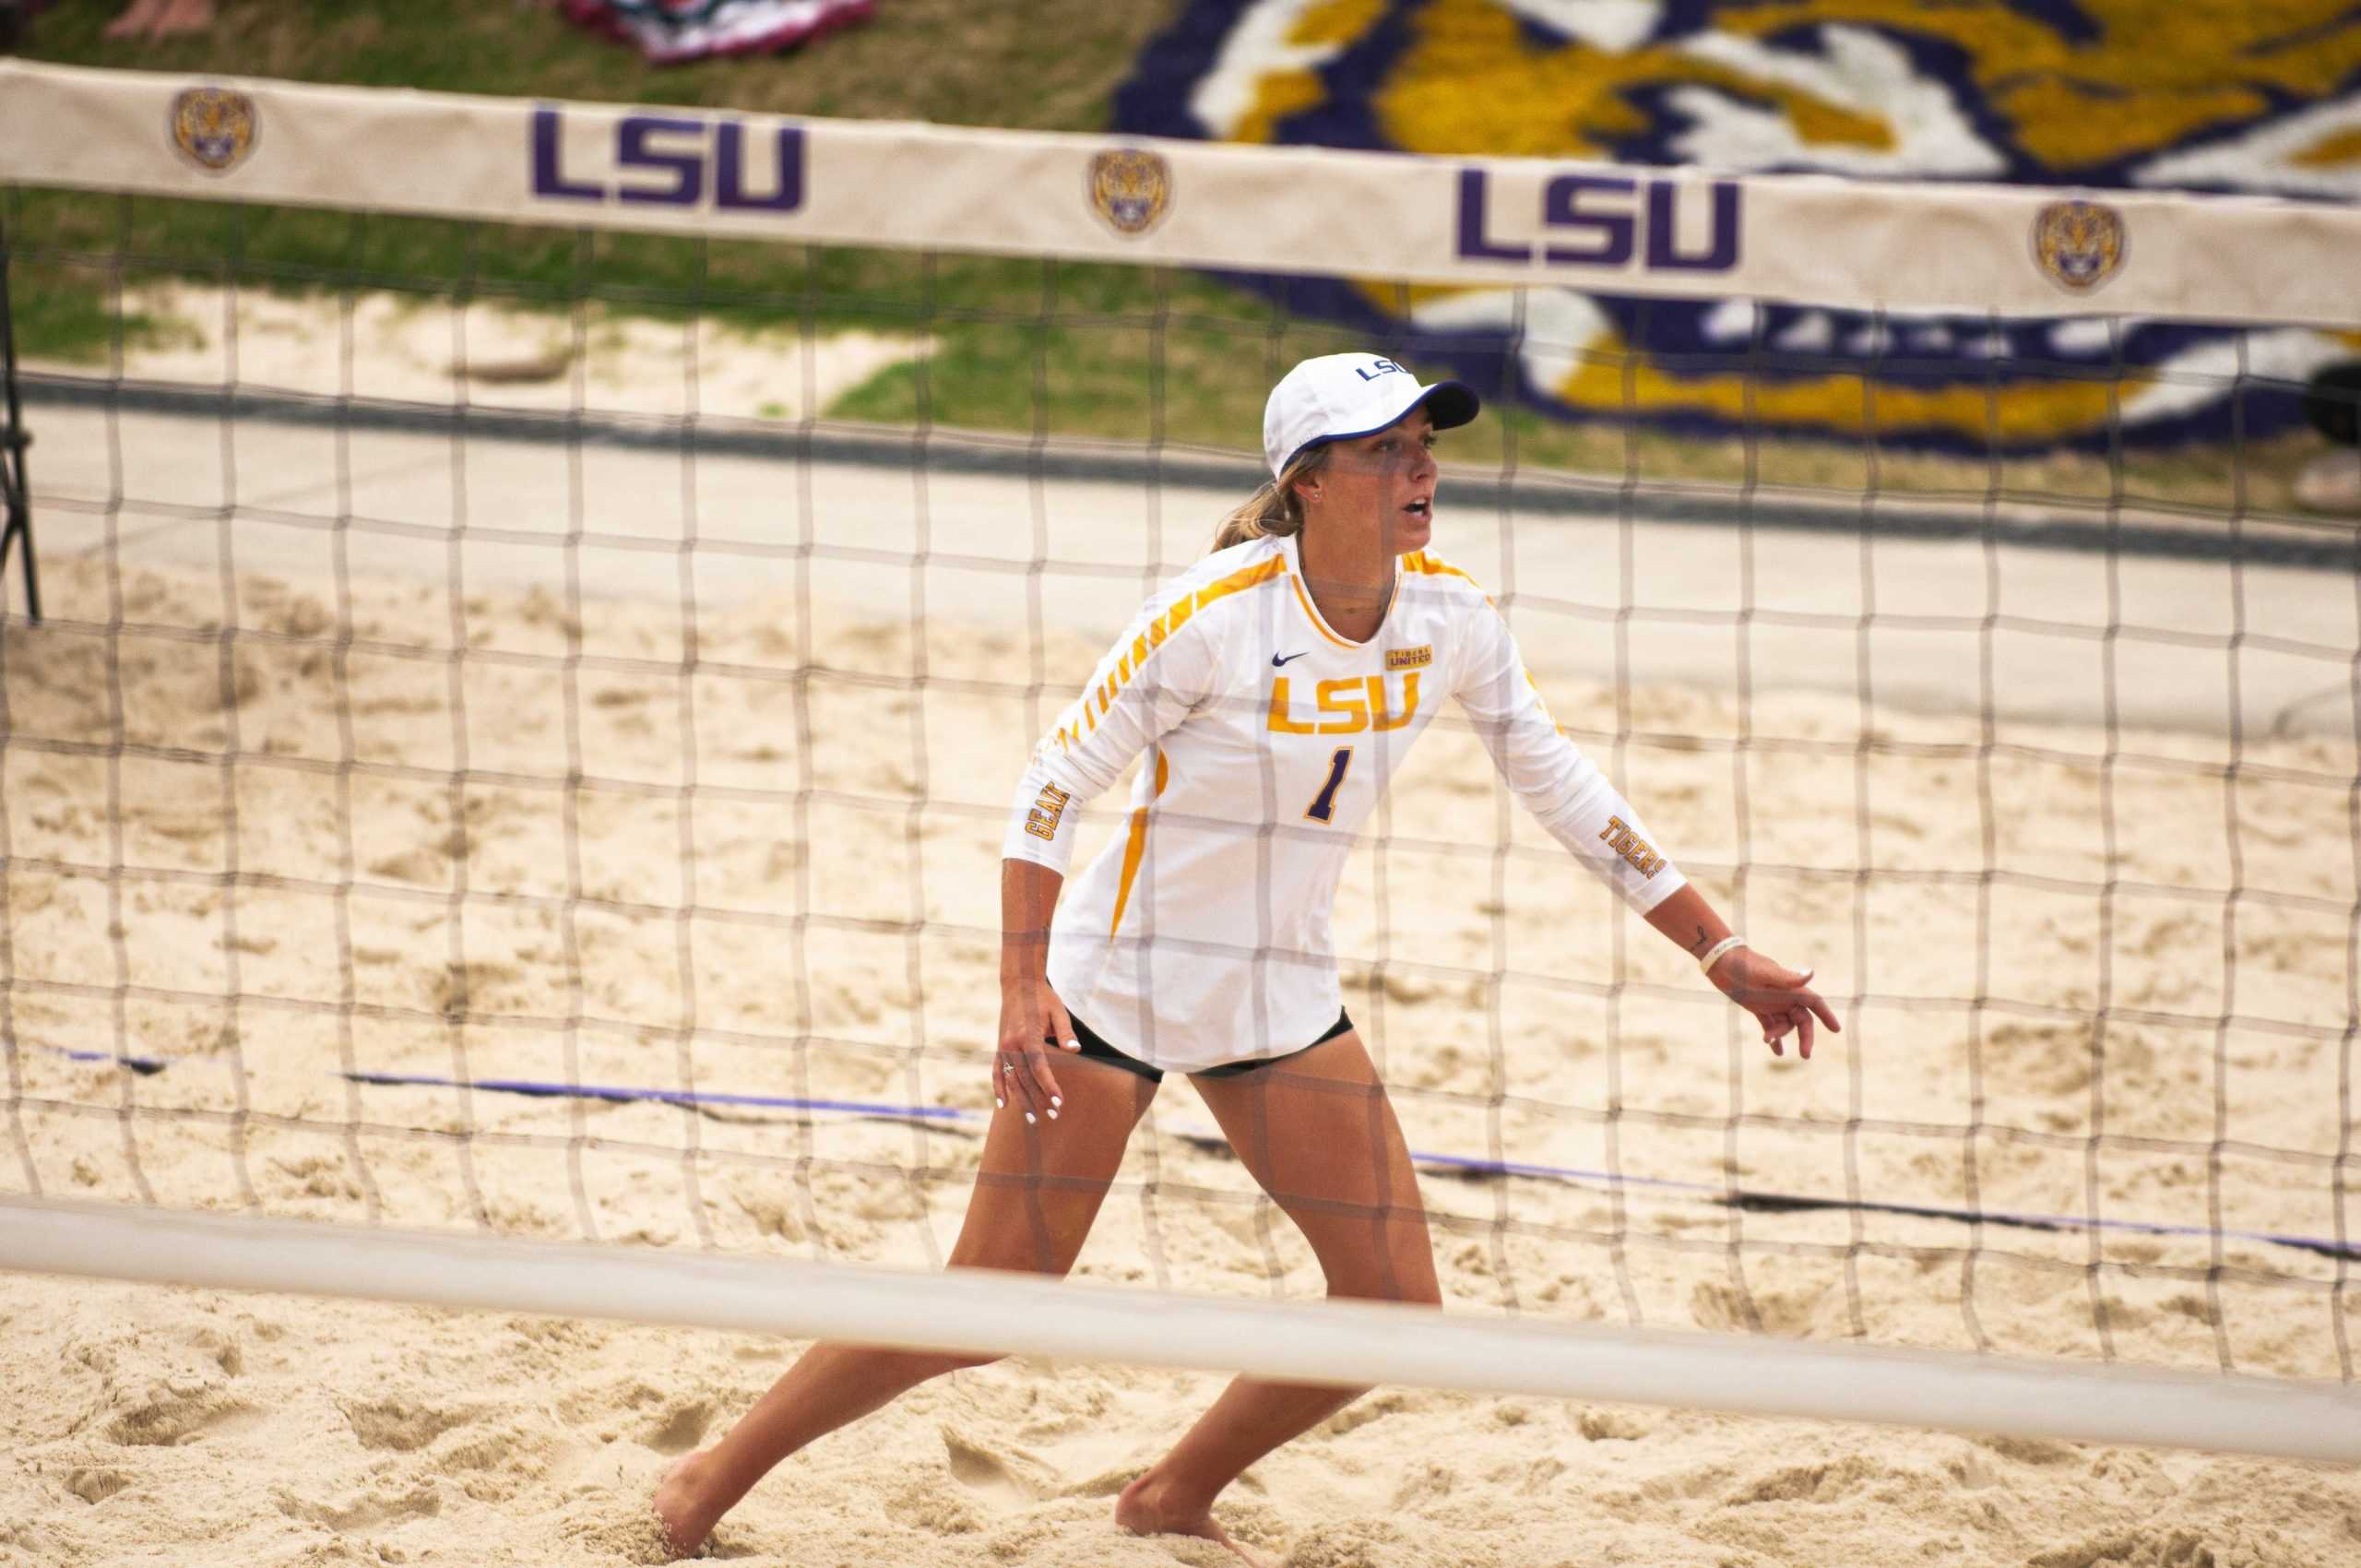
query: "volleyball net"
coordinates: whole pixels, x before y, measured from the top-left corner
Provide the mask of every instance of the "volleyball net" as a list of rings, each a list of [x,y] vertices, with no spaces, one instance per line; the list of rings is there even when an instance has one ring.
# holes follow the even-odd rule
[[[2354,1057],[2361,1019],[2361,601],[2354,524],[2293,509],[2309,372],[2361,350],[2349,210],[2160,195],[2069,202],[2048,193],[1218,148],[0,66],[0,246],[34,530],[0,639],[0,1033],[7,1061],[0,1261],[18,1266],[1208,1366],[2354,1455]],[[1769,1057],[1738,1012],[1513,806],[1465,719],[1441,718],[1354,851],[1336,906],[1346,995],[1405,1124],[1452,1310],[1439,1324],[1324,1303],[1311,1256],[1187,1092],[1169,1087],[1138,1130],[1072,1285],[940,1276],[991,1111],[1000,840],[1014,777],[1147,591],[1205,552],[1216,519],[1253,487],[1262,395],[1297,358],[1355,346],[1476,384],[1490,416],[1448,440],[1436,549],[1491,591],[1559,719],[1754,944],[1817,974],[1846,1024],[1809,1064]],[[1815,439],[1766,439],[1764,407],[1826,409]],[[1088,806],[1097,848],[1128,815],[1115,793]]]

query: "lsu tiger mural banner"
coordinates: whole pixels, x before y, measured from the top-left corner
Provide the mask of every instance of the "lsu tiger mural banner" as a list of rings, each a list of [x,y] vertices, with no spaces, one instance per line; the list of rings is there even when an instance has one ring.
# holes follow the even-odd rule
[[[1117,129],[1146,137],[1556,161],[1590,167],[1585,184],[1548,194],[1540,220],[1570,255],[1652,246],[1690,269],[1691,299],[1569,286],[1406,288],[1382,269],[1329,279],[1242,278],[1302,313],[1393,337],[1567,418],[1639,414],[1671,429],[1859,435],[1951,451],[2103,445],[2115,437],[2165,444],[2261,436],[2300,422],[2295,388],[2321,365],[2361,357],[2361,307],[2341,322],[2262,327],[2236,308],[2207,319],[2157,319],[2109,285],[2142,267],[2179,264],[2124,220],[2145,192],[2216,192],[2347,208],[2361,200],[2361,8],[2343,0],[1188,0],[1174,25],[1146,48],[1114,101]],[[2034,260],[2087,315],[1961,313],[1915,307],[1870,277],[1854,302],[1762,294],[1710,265],[1737,230],[1715,214],[1685,214],[1689,233],[1660,237],[1661,215],[1625,195],[1679,169],[1752,176],[1806,173],[1945,188],[1988,181],[2045,194],[2024,240]],[[1816,238],[1834,267],[1858,236],[1834,225]],[[1462,240],[1491,246],[1499,203]]]

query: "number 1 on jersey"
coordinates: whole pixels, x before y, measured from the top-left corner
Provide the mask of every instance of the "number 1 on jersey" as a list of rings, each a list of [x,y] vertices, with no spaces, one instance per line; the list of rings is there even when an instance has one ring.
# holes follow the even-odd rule
[[[1324,823],[1332,819],[1336,794],[1348,770],[1354,749],[1349,746],[1340,746],[1335,751],[1326,780],[1304,814],[1308,819]]]

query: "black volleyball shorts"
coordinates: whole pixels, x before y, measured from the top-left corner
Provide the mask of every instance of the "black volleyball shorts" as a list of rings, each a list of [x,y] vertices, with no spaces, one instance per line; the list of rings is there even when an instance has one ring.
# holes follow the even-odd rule
[[[1087,1026],[1082,1018],[1068,1012],[1083,1057],[1099,1061],[1145,1078],[1154,1084],[1162,1082],[1164,1071],[1115,1048]],[[1341,1009],[1335,1022],[1310,1044],[1277,1056],[1228,1063],[1196,1070],[1187,1075],[1212,1078],[1241,1076],[1282,1063],[1353,1028],[1348,1014]]]

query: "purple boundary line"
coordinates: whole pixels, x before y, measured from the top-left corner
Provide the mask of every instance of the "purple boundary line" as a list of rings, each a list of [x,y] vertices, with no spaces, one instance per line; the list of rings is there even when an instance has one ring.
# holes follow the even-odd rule
[[[1965,1223],[1979,1222],[2040,1229],[2118,1231],[2145,1235],[2204,1238],[2215,1234],[2210,1228],[2122,1218],[1961,1210],[1939,1206],[1812,1197],[1736,1189],[1706,1183],[1412,1149],[1411,1158],[1418,1165],[1475,1176],[1511,1176],[1572,1183],[1618,1184],[1702,1195],[1735,1206],[1770,1211],[1855,1209]],[[974,1123],[982,1114],[953,1108],[618,1086],[575,1086],[534,1080],[481,1078],[465,1087],[443,1075],[372,1073],[337,1075],[365,1086],[441,1088],[461,1087],[539,1098],[579,1098],[615,1103],[646,1101],[693,1107],[706,1105],[825,1111],[924,1123]],[[2323,1238],[2247,1230],[2224,1230],[2223,1237],[2306,1250],[2330,1257],[2361,1258],[2361,1244],[2346,1245]],[[75,1060],[111,1063],[148,1075],[187,1062],[52,1047],[53,1052]],[[1194,1142],[1218,1143],[1216,1134],[1182,1133]]]

